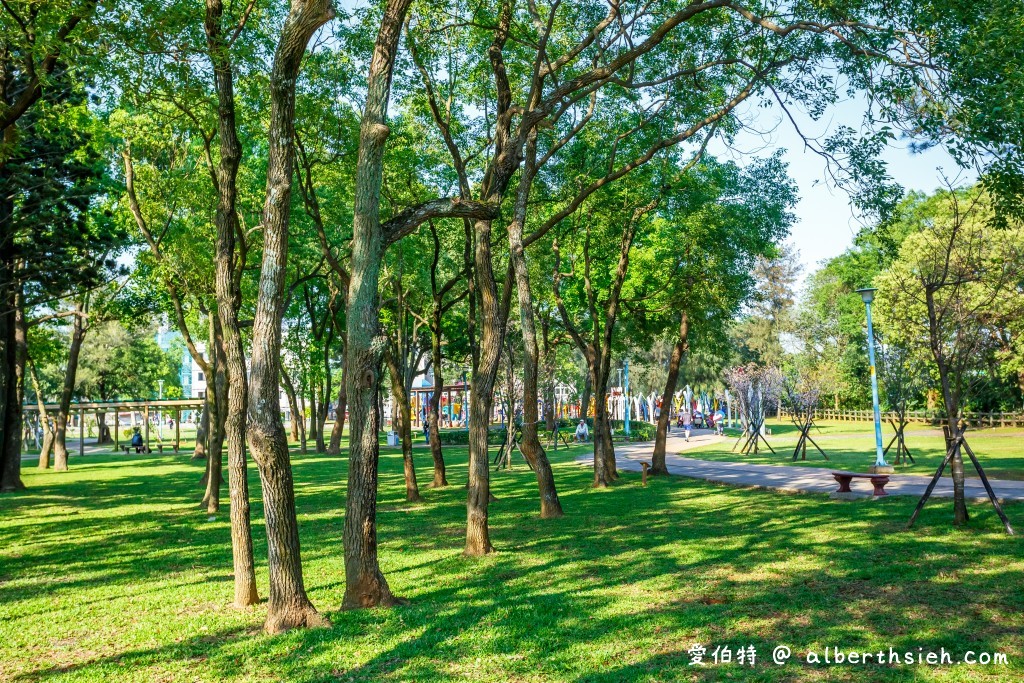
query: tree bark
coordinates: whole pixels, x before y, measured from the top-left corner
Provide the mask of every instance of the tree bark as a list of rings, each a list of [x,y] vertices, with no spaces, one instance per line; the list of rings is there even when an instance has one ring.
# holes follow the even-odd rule
[[[207,0],[205,26],[218,97],[218,125],[220,162],[216,174],[218,189],[215,285],[218,321],[223,340],[222,372],[216,373],[219,379],[222,375],[226,383],[223,402],[224,432],[228,446],[229,492],[234,584],[234,605],[240,608],[256,604],[260,601],[256,586],[246,456],[246,417],[248,398],[248,377],[238,320],[241,297],[239,279],[246,259],[237,253],[236,236],[242,235],[237,216],[237,176],[242,150],[237,136],[232,66],[221,24],[223,5],[222,0]]]
[[[2,316],[7,322],[7,334],[4,358],[6,369],[5,401],[7,405],[3,417],[3,434],[2,467],[0,467],[0,493],[24,489],[24,484],[21,479],[22,407],[24,388],[24,378],[27,355],[27,328],[21,284],[16,284],[14,293],[9,300],[13,307],[10,312]]]
[[[471,382],[469,441],[469,481],[467,497],[467,528],[464,555],[477,556],[491,553],[494,549],[489,539],[488,510],[490,499],[489,476],[489,427],[493,404],[494,386],[498,370],[504,333],[504,317],[497,293],[491,254],[491,220],[479,220],[474,225],[476,240],[474,273],[476,277],[477,311],[480,318],[480,334],[479,351]]]
[[[347,409],[347,397],[346,356],[344,346],[341,359],[342,367],[342,375],[340,380],[336,410],[336,416],[329,444],[327,450],[327,454],[336,455],[340,454],[341,448],[341,441],[343,434],[345,422],[345,417]]]
[[[223,333],[216,313],[211,313],[209,322],[211,327],[209,342],[211,354],[212,377],[208,375],[208,395],[213,395],[213,400],[209,402],[208,445],[206,481],[206,488],[201,505],[206,508],[207,513],[212,515],[218,512],[220,507],[220,491],[223,481],[223,451],[225,419],[225,411],[228,395],[228,383],[226,373],[226,357],[223,345]]]
[[[658,417],[655,444],[652,457],[652,466],[649,474],[656,475],[669,475],[666,464],[666,441],[670,417],[667,408],[671,404],[678,380],[680,364],[688,348],[689,319],[687,311],[681,311],[679,333],[670,356],[667,379],[662,397],[662,403],[663,407]]]
[[[430,327],[431,335],[431,362],[434,380],[434,389],[430,399],[429,428],[430,447],[433,463],[433,473],[432,488],[441,488],[449,485],[446,476],[446,469],[440,439],[440,431],[439,426],[441,394],[443,389],[441,337],[441,309],[439,302],[435,301],[433,316]]]
[[[348,482],[344,534],[346,589],[342,607],[348,609],[393,605],[396,601],[379,567],[377,552],[376,514],[379,417],[378,406],[380,358],[378,289],[381,261],[386,246],[379,213],[385,143],[390,132],[385,120],[401,28],[411,0],[387,0],[370,65],[367,83],[367,95],[361,122],[356,174],[351,259],[351,281],[347,306],[347,391],[350,413],[350,436]]]
[[[75,386],[80,354],[86,333],[85,320],[88,299],[84,297],[76,303],[72,326],[72,332],[66,369],[63,382],[56,419],[54,441],[54,471],[68,471],[68,453],[66,443],[67,424],[70,416],[70,408]]]
[[[402,367],[395,357],[396,353],[392,351],[385,354],[391,380],[394,418],[399,428],[402,446],[404,475],[406,490],[406,498],[408,502],[419,502],[423,500],[418,488],[412,452],[412,417],[409,396],[405,384],[406,368]]]
[[[290,376],[283,364],[280,365],[281,382],[285,391],[289,405],[289,409],[291,417],[290,421],[291,441],[300,442],[300,428],[302,431],[301,440],[304,444],[305,438],[304,423],[297,398],[295,389]]]
[[[37,465],[38,469],[44,470],[49,469],[54,439],[54,432],[51,425],[48,412],[45,405],[45,399],[41,392],[41,388],[34,363],[29,358],[27,365],[36,396],[39,418],[44,434]]]
[[[526,160],[519,183],[513,217],[508,230],[511,256],[517,288],[524,353],[523,360],[523,417],[521,449],[536,474],[540,497],[542,518],[555,518],[564,515],[557,492],[550,463],[538,435],[538,390],[539,348],[535,321],[533,313],[533,302],[523,240],[523,227],[525,222],[529,192],[536,169],[536,138],[532,135],[527,145]]]
[[[266,196],[262,218],[264,245],[253,331],[253,347],[251,363],[251,395],[248,409],[249,435],[253,457],[258,466],[263,490],[270,586],[265,631],[275,633],[297,627],[322,625],[326,622],[309,601],[304,588],[292,474],[287,439],[281,419],[279,392],[281,333],[286,269],[294,153],[295,84],[308,43],[315,31],[335,15],[329,0],[292,0],[276,49],[270,79],[271,97]]]
[[[951,434],[955,435],[959,433],[959,397],[953,389],[949,376],[950,370],[948,362],[942,351],[942,342],[940,338],[940,326],[934,292],[931,288],[925,287],[926,306],[929,318],[929,339],[932,352],[939,373],[941,389],[947,416],[947,421]],[[961,449],[957,449],[950,463],[954,495],[954,524],[960,526],[968,522],[965,493],[965,474]]]

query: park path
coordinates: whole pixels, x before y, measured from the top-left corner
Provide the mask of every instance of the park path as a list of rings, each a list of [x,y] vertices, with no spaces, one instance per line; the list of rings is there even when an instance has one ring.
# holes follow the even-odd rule
[[[711,443],[731,443],[732,438],[716,436],[708,430],[696,430],[687,443],[681,435],[669,434],[666,445],[666,462],[669,472],[675,475],[750,488],[757,488],[794,493],[833,493],[838,487],[828,468],[711,461],[681,456],[679,453]],[[650,461],[653,450],[653,442],[616,446],[616,461],[619,469],[634,472],[641,472],[641,461]],[[932,476],[914,474],[892,474],[885,490],[890,494],[920,497],[924,492]],[[989,479],[998,498],[1004,501],[1024,501],[1024,482]],[[968,478],[965,483],[965,495],[972,500],[988,500],[981,480]],[[950,498],[953,496],[952,483],[947,473],[937,485],[931,496]],[[871,485],[865,480],[855,481],[852,485],[855,491],[868,497]],[[589,454],[575,458],[580,464],[592,464],[593,456]]]

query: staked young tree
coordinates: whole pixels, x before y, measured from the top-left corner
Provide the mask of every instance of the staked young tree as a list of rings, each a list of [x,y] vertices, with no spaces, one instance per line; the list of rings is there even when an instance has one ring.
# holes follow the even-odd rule
[[[964,191],[946,191],[924,200],[924,206],[908,218],[921,221],[901,246],[898,259],[877,278],[879,325],[888,341],[907,345],[929,354],[934,365],[945,408],[945,421],[952,435],[958,435],[964,408],[986,373],[985,359],[996,344],[992,331],[997,313],[1009,312],[1017,318],[1024,313],[1024,299],[1016,292],[1024,269],[1024,232],[1017,222],[996,228],[991,196],[980,187]],[[963,526],[968,519],[964,489],[964,467],[959,447],[950,459],[954,493],[954,524]],[[996,303],[1005,298],[1015,300],[1015,307],[999,307]]]

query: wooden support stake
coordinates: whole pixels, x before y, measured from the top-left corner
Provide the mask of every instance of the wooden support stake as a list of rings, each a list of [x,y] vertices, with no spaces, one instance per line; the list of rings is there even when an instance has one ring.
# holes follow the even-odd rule
[[[647,487],[648,469],[651,465],[646,462],[642,462],[642,486]]]
[[[180,444],[180,421],[181,413],[180,409],[176,409],[175,414],[175,428],[174,451],[176,454],[179,450]]]
[[[79,452],[80,456],[84,455],[84,441],[85,437],[84,426],[84,418],[85,412],[82,408],[79,415],[80,421],[79,427],[80,435],[80,441]]]
[[[144,407],[144,429],[145,433],[144,435],[145,449],[146,453],[150,451],[149,440],[150,425],[149,420],[150,415],[149,412],[149,407],[148,402]]]
[[[114,424],[113,431],[114,435],[115,453],[120,451],[119,442],[119,409],[115,409],[114,418]]]
[[[963,440],[963,446],[966,450],[982,481],[989,498],[1009,535],[1014,535],[1014,532],[996,497],[988,479],[975,455],[966,440]]]
[[[944,458],[925,491],[909,521],[908,520],[907,529],[911,529],[918,515],[929,498],[944,470],[946,466],[954,456],[955,451],[959,449],[960,438],[957,438],[954,443],[950,446]]]

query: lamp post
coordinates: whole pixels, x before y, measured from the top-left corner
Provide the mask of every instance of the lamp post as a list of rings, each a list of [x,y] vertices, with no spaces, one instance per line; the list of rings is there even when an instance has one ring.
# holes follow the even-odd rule
[[[876,448],[876,458],[873,470],[877,472],[885,468],[892,472],[892,469],[884,459],[882,440],[882,431],[875,357],[875,344],[871,312],[871,308],[876,288],[863,288],[857,290],[865,304],[867,324],[867,336],[872,393]]]
[[[629,363],[628,358],[624,360],[624,367],[623,371],[624,381],[623,393],[624,403],[624,430],[627,440],[630,435],[630,407],[629,384]]]

